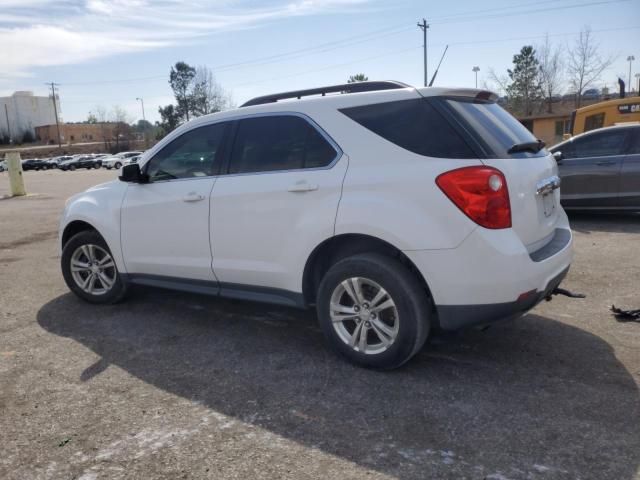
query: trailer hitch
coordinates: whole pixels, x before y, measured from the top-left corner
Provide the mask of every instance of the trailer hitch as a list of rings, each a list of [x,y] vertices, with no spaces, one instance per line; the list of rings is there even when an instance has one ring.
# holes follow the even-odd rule
[[[566,296],[570,298],[586,298],[586,294],[576,293],[572,292],[568,290],[562,288],[556,287],[556,288],[552,290],[550,294],[546,296],[545,300],[547,301],[551,301],[553,295],[561,295]]]

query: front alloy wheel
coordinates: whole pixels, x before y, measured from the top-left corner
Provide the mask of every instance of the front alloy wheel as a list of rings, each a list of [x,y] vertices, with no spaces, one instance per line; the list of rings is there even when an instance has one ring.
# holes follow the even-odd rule
[[[115,264],[110,254],[98,245],[86,244],[77,248],[72,255],[71,260],[71,270],[72,276],[78,287],[85,292],[91,295],[103,295],[109,292],[115,283],[117,273]]]
[[[79,297],[91,303],[106,304],[115,303],[121,300],[126,294],[127,286],[120,276],[112,254],[105,241],[98,232],[92,230],[79,232],[66,242],[63,248],[61,260],[62,274],[69,289]]]

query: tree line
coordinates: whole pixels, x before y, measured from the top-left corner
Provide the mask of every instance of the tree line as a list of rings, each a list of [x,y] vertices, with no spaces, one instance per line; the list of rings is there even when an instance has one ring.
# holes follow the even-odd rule
[[[540,46],[525,45],[513,58],[513,67],[504,74],[498,74],[491,67],[485,87],[495,89],[506,95],[507,106],[512,112],[528,116],[540,109],[553,114],[553,105],[560,93],[568,87],[574,96],[575,107],[580,108],[585,91],[592,87],[600,80],[603,73],[616,60],[613,55],[606,56],[602,55],[589,27],[585,27],[571,45],[565,46],[551,44],[548,35]]]

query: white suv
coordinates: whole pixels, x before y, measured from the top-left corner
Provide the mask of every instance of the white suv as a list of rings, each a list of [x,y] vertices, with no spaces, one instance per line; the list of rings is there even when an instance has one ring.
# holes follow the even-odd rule
[[[134,157],[138,156],[143,152],[137,151],[131,151],[129,152],[121,152],[117,154],[105,157],[102,160],[102,166],[105,168],[110,169],[114,168],[119,169],[124,165],[128,165],[130,159]]]
[[[197,118],[178,128],[140,158],[139,163],[124,166],[120,180],[99,185],[68,200],[60,225],[61,263],[66,284],[79,296],[92,303],[113,303],[123,298],[129,284],[141,284],[213,295],[302,307],[315,306],[325,336],[336,350],[359,365],[393,369],[414,356],[434,329],[450,330],[520,316],[550,294],[566,275],[572,258],[572,237],[566,215],[560,205],[556,162],[530,132],[495,103],[495,95],[483,90],[410,87],[398,82],[364,82],[257,98],[234,110]]]

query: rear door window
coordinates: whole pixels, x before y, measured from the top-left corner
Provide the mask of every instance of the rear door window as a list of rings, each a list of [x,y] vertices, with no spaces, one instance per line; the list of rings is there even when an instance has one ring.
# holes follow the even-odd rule
[[[443,158],[479,158],[462,136],[436,108],[424,99],[411,99],[346,108],[339,111],[369,130],[400,147],[420,155]]]
[[[239,120],[237,132],[232,151],[229,174],[293,170],[305,168],[319,168],[328,166],[337,157],[337,152],[331,144],[307,121],[300,117],[292,115],[269,115],[265,116]]]

